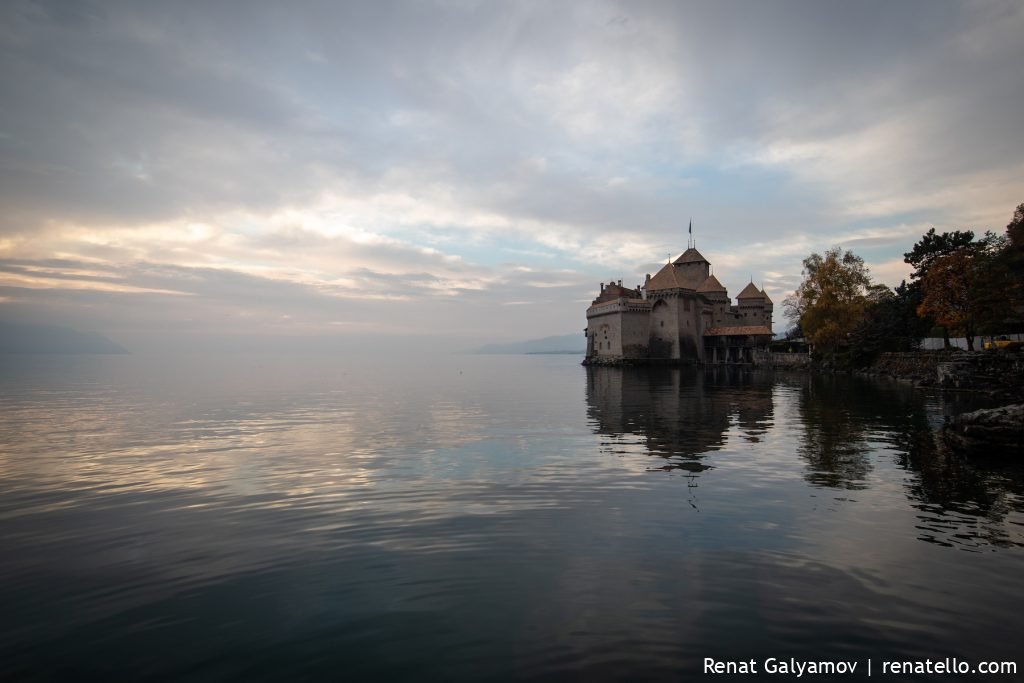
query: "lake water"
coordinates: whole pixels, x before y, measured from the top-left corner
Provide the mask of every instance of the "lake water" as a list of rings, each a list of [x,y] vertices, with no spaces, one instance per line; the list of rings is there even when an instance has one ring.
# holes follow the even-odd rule
[[[0,674],[4,680],[667,680],[701,677],[703,660],[763,660],[860,661],[856,677],[885,660],[1017,661],[1024,622],[1024,468],[999,460],[965,461],[946,452],[935,440],[944,415],[966,407],[905,386],[856,378],[708,370],[583,368],[574,356],[467,356],[393,360],[332,357],[7,357],[0,359]]]

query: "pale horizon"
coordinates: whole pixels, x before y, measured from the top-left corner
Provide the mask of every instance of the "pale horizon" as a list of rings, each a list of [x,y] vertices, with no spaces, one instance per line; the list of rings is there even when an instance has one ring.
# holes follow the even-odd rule
[[[1024,99],[1024,4],[994,0],[947,3],[656,2],[291,4],[6,3],[0,11],[0,79],[7,94],[1,113],[0,321],[51,324],[101,333],[134,351],[230,347],[243,341],[257,348],[465,351],[486,343],[581,333],[588,303],[609,280],[633,287],[686,248],[690,221],[697,246],[733,297],[750,280],[763,287],[776,303],[775,332],[788,326],[780,303],[799,282],[802,258],[838,245],[865,258],[875,280],[893,287],[910,273],[901,257],[928,228],[1002,232],[1024,194],[1024,142],[1017,123]]]

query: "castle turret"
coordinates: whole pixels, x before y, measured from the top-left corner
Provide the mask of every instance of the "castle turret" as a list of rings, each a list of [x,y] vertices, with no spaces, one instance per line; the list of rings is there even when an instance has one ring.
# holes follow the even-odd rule
[[[751,281],[737,296],[737,300],[745,300],[743,299],[751,300],[755,299],[763,303],[764,295],[761,290],[756,287]]]
[[[701,285],[695,290],[699,293],[704,295],[704,297],[713,302],[720,303],[728,303],[728,297],[726,288],[722,285],[714,275],[709,275]]]
[[[772,327],[773,307],[773,303],[762,286],[761,292],[763,296],[765,316],[765,324],[770,330]]]
[[[754,325],[761,325],[766,324],[765,315],[765,297],[762,291],[751,282],[737,295],[738,309],[739,313],[745,324]]]
[[[689,284],[693,284],[691,288],[695,289],[705,282],[710,275],[710,264],[695,248],[690,247],[673,262],[676,269],[682,280]]]
[[[692,246],[671,263],[667,264],[645,283],[644,287],[648,293],[659,290],[687,289],[695,290],[710,276],[710,263]]]

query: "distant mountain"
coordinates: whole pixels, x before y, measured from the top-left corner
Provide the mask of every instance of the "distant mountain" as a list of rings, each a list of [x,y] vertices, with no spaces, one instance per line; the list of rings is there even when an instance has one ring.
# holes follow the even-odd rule
[[[473,352],[480,354],[556,354],[560,353],[569,354],[585,354],[586,339],[582,333],[573,334],[547,337],[539,339],[505,343],[494,343],[483,346]]]
[[[53,325],[23,325],[0,321],[0,353],[74,354],[128,354],[128,350],[100,334],[92,332],[83,332],[69,327]]]

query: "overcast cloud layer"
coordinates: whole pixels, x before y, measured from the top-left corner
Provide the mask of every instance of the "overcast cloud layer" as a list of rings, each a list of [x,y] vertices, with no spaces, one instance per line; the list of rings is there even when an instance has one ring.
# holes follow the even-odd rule
[[[130,346],[205,344],[212,340],[367,339],[464,349],[482,341],[565,334],[583,329],[585,308],[603,279],[636,284],[685,247],[691,217],[698,246],[733,296],[753,277],[779,303],[799,280],[802,258],[837,244],[865,256],[877,280],[894,285],[908,272],[900,256],[928,227],[1002,230],[1024,195],[1024,39],[1024,4],[1017,2],[479,2],[444,0],[436,2],[296,3],[5,2],[0,10],[0,319],[68,324],[105,333]]]

